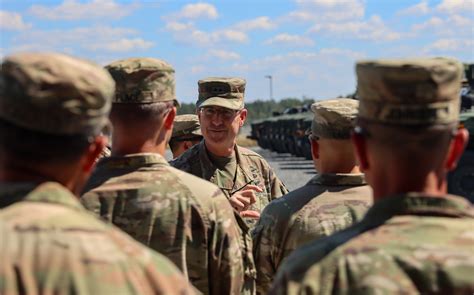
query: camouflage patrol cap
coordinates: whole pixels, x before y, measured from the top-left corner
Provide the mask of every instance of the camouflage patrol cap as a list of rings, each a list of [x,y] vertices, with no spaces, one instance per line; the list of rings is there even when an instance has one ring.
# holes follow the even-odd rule
[[[246,81],[240,78],[224,77],[212,77],[204,79],[198,81],[199,93],[199,97],[196,105],[198,108],[206,106],[217,106],[235,110],[241,110],[244,106],[244,96]]]
[[[186,114],[184,115],[179,115],[175,117],[174,121],[174,125],[171,139],[186,138],[193,138],[202,136],[199,120],[197,115],[191,114]]]
[[[356,68],[358,83],[358,92],[360,103],[358,118],[368,121],[394,125],[417,126],[453,123],[457,121],[461,102],[459,97],[463,67],[457,60],[445,58],[427,58],[425,59],[399,60],[373,60],[357,62]]]
[[[16,126],[31,130],[60,135],[69,135],[82,134],[89,135],[98,134],[108,123],[108,116],[111,106],[111,100],[114,93],[114,82],[108,73],[102,68],[89,62],[61,54],[53,53],[22,53],[5,57],[1,65],[0,78],[0,118]]]
[[[175,83],[174,70],[170,64],[162,60],[154,58],[129,58],[113,62],[105,67],[110,72],[116,83],[116,94],[113,103],[135,103],[142,104],[160,102],[173,101],[178,104],[175,94]]]
[[[357,114],[359,102],[357,100],[344,98],[336,99],[322,101],[312,104],[311,109],[314,114],[311,130],[311,134],[322,138],[335,139],[349,139],[350,137],[351,131],[354,126],[354,122]]]

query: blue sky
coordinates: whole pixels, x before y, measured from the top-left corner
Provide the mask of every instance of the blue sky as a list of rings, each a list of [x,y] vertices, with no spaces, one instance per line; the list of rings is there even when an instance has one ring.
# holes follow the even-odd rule
[[[247,79],[246,100],[269,99],[269,82],[264,75],[272,75],[274,99],[304,96],[323,99],[354,92],[355,86],[354,64],[356,60],[370,58],[389,58],[431,56],[453,56],[464,62],[474,62],[474,0],[296,0],[280,1],[276,0],[170,1],[67,0],[59,1],[38,1],[0,0],[0,57],[19,51],[58,51],[89,59],[103,65],[122,58],[142,56],[162,58],[172,64],[176,70],[178,99],[183,102],[195,102],[197,95],[197,80],[210,76],[238,76]]]

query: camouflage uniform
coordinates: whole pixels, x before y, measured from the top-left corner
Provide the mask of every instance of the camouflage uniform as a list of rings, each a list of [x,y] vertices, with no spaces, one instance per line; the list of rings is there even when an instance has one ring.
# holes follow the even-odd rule
[[[188,283],[186,279],[170,261],[161,255],[144,247],[116,228],[100,221],[83,208],[75,196],[61,184],[44,180],[45,176],[35,174],[37,170],[28,170],[30,174],[22,175],[25,181],[10,181],[8,174],[11,168],[0,165],[0,173],[3,179],[0,188],[0,294],[194,294],[194,289]],[[101,68],[93,64],[60,54],[24,53],[5,57],[1,65],[0,80],[0,120],[18,129],[23,129],[42,138],[49,136],[96,137],[107,124],[114,84],[109,74]]]
[[[210,183],[171,167],[161,155],[154,153],[140,153],[104,158],[99,162],[87,185],[82,200],[83,205],[94,213],[115,224],[136,239],[170,258],[185,274],[196,288],[206,294],[235,294],[241,292],[244,281],[243,262],[240,249],[241,245],[239,230],[231,206],[218,188]],[[149,103],[174,100],[174,78],[171,66],[160,60],[154,59],[128,59],[115,62],[107,67],[117,83],[118,90],[114,103]],[[147,97],[146,92],[155,94]],[[254,285],[252,280],[246,284]]]
[[[270,166],[261,156],[254,152],[239,146],[235,144],[235,150],[236,170],[235,175],[224,174],[209,158],[204,139],[204,141],[190,149],[178,158],[170,162],[172,166],[207,180],[217,185],[229,199],[235,192],[242,190],[246,185],[250,184],[258,186],[262,189],[262,192],[256,192],[257,201],[248,209],[261,212],[268,203],[288,192],[286,188],[275,174]],[[244,102],[245,80],[238,78],[208,78],[199,81],[199,98],[197,104],[198,108],[209,106],[217,106],[236,110],[241,110],[244,106]],[[245,221],[250,228],[254,227],[256,222],[255,219],[246,218]]]
[[[213,163],[210,159],[206,149],[204,140],[191,148],[178,158],[170,162],[171,165],[181,170],[192,174],[214,183],[223,191],[227,198],[231,197],[233,193],[241,190],[248,184],[259,186],[263,192],[255,192],[257,199],[256,203],[250,206],[249,210],[253,210],[260,211],[273,200],[283,195],[288,192],[283,184],[274,173],[272,169],[262,156],[248,149],[235,145],[235,154],[237,165],[237,169],[235,179],[226,178]],[[253,219],[245,219],[246,224],[251,228],[257,222]]]
[[[384,197],[376,202],[360,222],[332,236],[308,244],[292,253],[280,268],[270,292],[273,294],[473,294],[474,282],[472,275],[474,271],[474,240],[473,235],[474,207],[461,197],[452,195],[439,196],[416,192],[407,192]],[[462,67],[455,61],[448,59],[421,59],[417,60],[371,61],[358,63],[357,70],[360,101],[359,118],[372,123],[402,126],[428,126],[455,123],[459,112],[459,89]]]
[[[372,203],[371,190],[366,184],[363,174],[333,174],[326,173],[316,175],[304,186],[270,203],[263,212],[253,232],[254,256],[257,272],[257,294],[267,294],[277,270],[284,259],[297,248],[313,240],[320,239],[346,228],[362,218]],[[315,103],[312,107],[314,114],[311,136],[317,136],[321,138],[349,140],[352,123],[357,111],[357,101],[348,99],[334,99]]]
[[[42,184],[28,183],[5,183],[0,186],[0,294],[118,294],[195,294],[186,279],[172,263],[161,255],[147,249],[119,230],[98,220],[83,208],[75,196],[58,183],[48,182]]]

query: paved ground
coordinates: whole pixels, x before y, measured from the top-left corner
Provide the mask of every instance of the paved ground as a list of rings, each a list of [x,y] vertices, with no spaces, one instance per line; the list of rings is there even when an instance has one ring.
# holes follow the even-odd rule
[[[287,188],[291,191],[305,184],[309,179],[315,175],[315,172],[312,161],[307,160],[304,158],[294,156],[290,154],[280,154],[263,149],[259,147],[253,147],[251,149],[263,156],[274,170],[277,175],[284,183]],[[167,150],[165,156],[169,161],[172,158],[170,150]]]
[[[301,157],[296,157],[290,154],[280,154],[263,149],[259,147],[254,147],[253,150],[263,156],[274,170],[277,175],[284,183],[287,188],[291,191],[304,185],[311,178],[316,174],[312,161],[306,159]]]

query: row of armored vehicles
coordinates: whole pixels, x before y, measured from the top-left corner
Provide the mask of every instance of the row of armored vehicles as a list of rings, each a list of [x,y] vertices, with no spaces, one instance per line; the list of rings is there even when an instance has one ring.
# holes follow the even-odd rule
[[[262,148],[270,150],[279,153],[288,153],[298,157],[303,157],[309,160],[312,159],[310,143],[308,137],[308,130],[310,130],[313,114],[310,110],[310,106],[306,105],[301,107],[287,109],[282,113],[274,113],[273,116],[265,119],[256,120],[251,123],[251,133],[249,137],[257,141],[258,145]],[[465,196],[474,203],[474,65],[466,65],[466,80],[461,93],[460,124],[469,130],[470,134],[470,139],[465,152],[459,162],[456,170],[450,173],[449,178],[449,192],[456,194]]]

